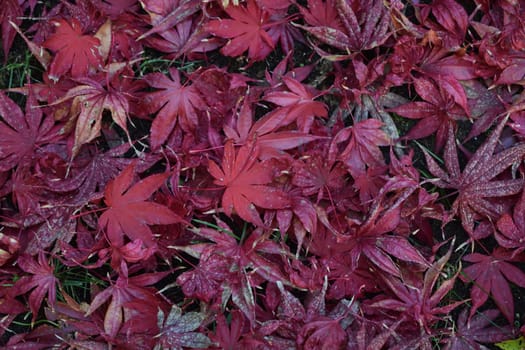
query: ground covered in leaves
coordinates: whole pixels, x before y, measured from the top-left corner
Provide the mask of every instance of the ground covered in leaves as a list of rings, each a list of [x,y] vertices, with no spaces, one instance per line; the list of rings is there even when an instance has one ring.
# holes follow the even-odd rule
[[[525,189],[525,0],[424,1],[384,0],[252,0],[240,1],[162,0],[3,0],[0,12],[3,61],[0,73],[0,345],[7,349],[439,349],[460,350],[492,348],[519,349],[520,333],[525,333]]]

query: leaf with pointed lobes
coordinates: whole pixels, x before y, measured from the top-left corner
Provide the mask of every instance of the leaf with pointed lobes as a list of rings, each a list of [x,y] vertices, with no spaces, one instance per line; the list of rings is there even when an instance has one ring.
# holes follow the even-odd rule
[[[211,340],[205,335],[196,331],[202,323],[206,317],[206,315],[202,313],[192,312],[187,312],[183,314],[181,308],[174,304],[169,314],[165,317],[164,313],[160,308],[158,312],[158,326],[161,331],[156,337],[159,338],[159,344],[164,347],[172,349],[193,348],[205,349],[210,347],[212,344]]]
[[[151,230],[147,225],[165,225],[184,222],[184,219],[180,217],[166,207],[154,202],[145,201],[162,185],[169,175],[168,173],[151,175],[132,186],[135,170],[135,164],[133,163],[126,168],[117,178],[109,183],[106,187],[104,195],[106,204],[108,208],[99,219],[99,225],[101,229],[105,229],[110,240],[114,244],[118,246],[124,246],[124,236],[128,236],[131,240],[140,239],[148,247],[154,245],[154,238]]]
[[[184,0],[171,2],[151,0],[141,0],[140,2],[145,11],[150,15],[150,23],[154,27],[141,35],[137,40],[141,40],[156,33],[162,33],[167,31],[182,22],[192,17],[201,7],[203,3],[199,0]]]
[[[239,110],[235,124],[235,128],[227,124],[223,128],[227,137],[233,140],[238,144],[244,144],[255,138],[260,150],[259,154],[261,159],[268,159],[279,155],[280,151],[285,150],[293,149],[309,142],[320,139],[322,137],[294,130],[288,131],[276,131],[294,120],[289,120],[289,108],[282,108],[268,113],[254,123],[253,122],[254,117],[251,102],[245,99]]]
[[[58,80],[62,76],[69,72],[73,78],[77,78],[87,76],[92,69],[100,67],[101,61],[101,57],[99,52],[100,40],[94,36],[82,34],[81,24],[77,19],[72,18],[70,23],[64,19],[60,19],[53,22],[56,27],[56,31],[43,43],[43,47],[50,49],[55,55],[49,66],[49,77],[54,80]]]
[[[3,121],[0,121],[0,171],[10,170],[20,164],[29,161],[38,147],[59,140],[58,129],[54,127],[54,122],[53,118],[43,115],[42,110],[38,104],[33,93],[29,93],[24,113],[17,104],[13,101],[2,91],[0,91],[0,115]]]
[[[357,177],[365,172],[366,168],[384,165],[384,158],[379,146],[386,146],[390,144],[390,140],[386,133],[382,130],[383,123],[376,119],[367,119],[362,121],[356,122],[353,126],[344,129],[337,133],[332,142],[330,149],[329,155],[339,153],[340,158],[348,168],[353,177]],[[340,154],[338,151],[338,143],[348,142],[345,149]]]
[[[246,6],[230,6],[224,10],[231,18],[214,20],[209,21],[205,29],[212,34],[219,37],[230,39],[224,47],[220,50],[224,55],[236,57],[241,55],[248,49],[248,57],[252,60],[256,61],[264,59],[274,48],[275,44],[267,30],[271,24],[271,18],[269,13],[265,10],[260,8],[255,0],[248,0]]]
[[[514,320],[514,301],[509,281],[525,289],[525,273],[510,262],[519,261],[519,257],[513,257],[512,252],[501,247],[496,247],[490,255],[485,255],[478,253],[469,254],[462,259],[473,264],[463,269],[462,280],[466,282],[475,282],[471,289],[472,307],[469,317],[472,317],[478,308],[488,300],[489,294],[493,297],[494,301],[507,320],[512,324]]]
[[[469,321],[468,314],[468,309],[465,308],[459,315],[456,324],[456,329],[452,336],[446,340],[446,344],[443,350],[463,350],[486,349],[481,343],[491,344],[509,339],[513,336],[513,330],[510,325],[502,326],[495,323],[496,318],[501,314],[497,309],[491,309],[476,313]]]
[[[244,331],[245,325],[245,319],[242,313],[238,310],[232,310],[230,314],[231,316],[231,320],[228,325],[225,317],[223,313],[217,314],[216,319],[217,326],[216,327],[215,332],[211,337],[214,341],[218,343],[222,349],[235,349],[238,344],[241,337]]]
[[[54,275],[54,270],[52,265],[50,264],[43,251],[40,251],[36,260],[32,257],[28,255],[21,255],[18,259],[18,263],[21,269],[31,275],[20,278],[13,287],[15,294],[24,294],[32,290],[29,296],[29,306],[32,313],[32,324],[37,319],[40,307],[47,293],[47,302],[52,308],[55,304],[56,300],[56,286],[59,281]]]
[[[198,124],[198,111],[204,109],[206,105],[201,95],[194,85],[182,84],[179,71],[174,68],[170,68],[169,72],[170,78],[161,73],[151,73],[145,77],[145,81],[152,87],[159,90],[151,92],[146,95],[147,108],[150,113],[158,112],[152,124],[150,138],[153,149],[157,149],[166,141],[178,122],[179,125],[184,131],[189,132],[194,131]]]
[[[143,316],[154,316],[157,311],[163,304],[164,300],[157,296],[155,288],[147,287],[158,282],[168,274],[167,272],[144,273],[133,277],[128,277],[127,265],[123,262],[121,265],[118,277],[115,283],[114,283],[94,296],[84,316],[88,316],[104,305],[107,305],[104,318],[104,332],[111,337],[115,337],[121,328],[133,315],[132,310],[138,308],[132,303],[139,303],[144,307]]]
[[[340,21],[329,23],[324,23],[331,15],[327,12],[324,17],[317,15],[317,19],[312,16],[307,16],[307,20],[317,25],[312,27],[306,26],[299,26],[308,32],[324,43],[346,52],[368,50],[372,49],[384,43],[390,35],[389,31],[390,23],[390,11],[381,0],[368,0],[362,1],[340,0],[335,0],[335,6]]]
[[[525,191],[523,191],[520,199],[516,202],[512,216],[508,213],[503,214],[497,222],[497,230],[494,234],[497,241],[502,247],[509,249],[514,249],[513,256],[519,254],[525,250]]]
[[[495,198],[511,196],[520,192],[523,188],[524,179],[506,179],[491,181],[514,163],[521,161],[525,155],[525,144],[517,144],[498,153],[493,154],[508,117],[504,117],[492,133],[469,160],[462,172],[460,168],[455,137],[453,131],[449,129],[449,133],[444,153],[444,158],[446,171],[442,169],[426,150],[423,150],[430,173],[439,179],[435,183],[437,187],[458,189],[459,194],[452,206],[453,215],[460,215],[462,225],[469,234],[473,235],[476,220],[487,218],[495,221],[504,213],[505,209],[498,201],[492,200]]]
[[[282,107],[285,112],[285,117],[282,124],[287,125],[295,120],[300,130],[305,133],[309,132],[312,125],[314,116],[327,117],[327,108],[325,104],[318,101],[314,101],[315,97],[313,89],[306,86],[294,79],[289,77],[283,77],[282,80],[289,91],[271,91],[264,96],[264,100],[271,102]]]
[[[228,140],[225,146],[222,164],[222,168],[213,161],[211,159],[208,164],[208,169],[211,175],[215,178],[214,183],[225,188],[222,198],[222,207],[226,215],[231,216],[234,211],[243,219],[258,226],[264,226],[264,225],[255,206],[266,209],[282,209],[290,206],[290,200],[284,191],[278,188],[269,185],[272,181],[272,169],[265,164],[257,161],[259,150],[257,144],[249,143],[241,146],[236,153],[232,140]]]

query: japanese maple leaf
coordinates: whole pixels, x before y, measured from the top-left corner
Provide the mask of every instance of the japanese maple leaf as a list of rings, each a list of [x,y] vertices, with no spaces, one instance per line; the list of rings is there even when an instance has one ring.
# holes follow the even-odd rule
[[[332,194],[340,190],[345,186],[347,174],[346,170],[341,162],[331,162],[326,160],[320,152],[316,153],[312,152],[304,159],[295,161],[293,165],[294,173],[292,180],[292,184],[300,188],[305,196],[309,196],[316,195],[317,203],[322,199],[328,199],[332,198]]]
[[[5,0],[0,8],[0,22],[1,24],[0,31],[2,39],[2,46],[4,58],[4,62],[6,63],[8,59],[8,55],[16,34],[14,27],[9,23],[12,22],[20,26],[22,21],[23,11],[19,0]]]
[[[278,130],[285,126],[292,121],[289,113],[290,109],[278,109],[266,114],[254,123],[254,113],[249,101],[245,100],[237,115],[234,128],[227,124],[223,127],[226,135],[238,144],[244,144],[255,138],[258,146],[261,158],[269,158],[272,156],[280,156],[282,150],[287,150],[295,148],[305,143],[318,139],[317,136],[306,133],[293,130]],[[296,113],[295,117],[301,114]],[[312,114],[307,115],[313,118]]]
[[[469,321],[468,316],[468,309],[464,309],[459,315],[455,325],[457,329],[454,329],[451,337],[446,340],[446,344],[443,350],[460,350],[483,349],[481,343],[491,344],[512,338],[512,327],[508,325],[506,326],[496,325],[495,320],[501,313],[496,309],[491,309],[480,313],[476,313]]]
[[[230,6],[224,10],[232,19],[227,19],[211,20],[206,26],[206,30],[212,34],[223,38],[230,39],[227,44],[222,47],[221,52],[225,55],[234,57],[239,56],[248,50],[248,57],[252,60],[256,61],[264,59],[273,49],[275,44],[267,30],[272,24],[270,20],[270,14],[266,11],[260,8],[255,0],[248,0],[246,6]]]
[[[499,244],[501,246],[508,249],[514,249],[513,256],[519,254],[525,250],[525,192],[524,190],[521,197],[514,206],[513,217],[508,213],[504,213],[502,217],[497,222],[497,231],[495,231],[495,237]]]
[[[416,78],[414,81],[414,86],[418,94],[424,101],[409,102],[390,110],[408,119],[417,119],[421,120],[404,136],[408,139],[415,139],[424,138],[436,133],[435,150],[437,151],[441,150],[445,143],[449,129],[456,130],[456,120],[465,120],[465,112],[454,100],[448,92],[428,79],[422,78]]]
[[[422,24],[430,28],[438,37],[444,47],[451,51],[458,49],[463,44],[469,23],[468,15],[463,6],[453,0],[439,0],[433,2],[430,4],[421,6],[420,16]],[[436,20],[435,22],[430,19],[430,14],[432,14]]]
[[[294,79],[289,77],[282,77],[282,80],[289,91],[272,91],[264,95],[264,100],[271,102],[286,108],[286,119],[282,124],[287,124],[292,121],[296,121],[301,131],[305,133],[308,133],[313,123],[314,116],[327,117],[327,109],[324,103],[318,101],[314,101],[315,97],[311,89]]]
[[[150,22],[153,28],[140,36],[140,39],[147,37],[146,41],[148,45],[162,52],[169,53],[168,58],[175,59],[183,55],[189,54],[193,52],[205,52],[219,47],[219,38],[207,40],[209,35],[202,27],[202,17],[194,15],[201,8],[201,3],[197,0],[190,0],[163,2],[149,0],[145,0],[140,2],[150,17]],[[155,33],[159,36],[150,35]]]
[[[183,314],[181,309],[177,306],[173,304],[171,311],[166,317],[159,308],[158,317],[158,326],[161,331],[155,338],[159,338],[158,345],[166,349],[199,348],[205,349],[210,347],[212,344],[211,340],[204,334],[196,331],[206,318],[206,314],[194,312],[187,312]]]
[[[204,109],[206,106],[203,99],[193,85],[181,84],[178,70],[171,67],[169,71],[171,79],[160,73],[152,73],[145,77],[146,82],[152,87],[160,90],[147,94],[146,99],[148,108],[151,113],[158,112],[151,127],[151,144],[153,149],[156,149],[166,141],[178,121],[180,126],[184,131],[191,132],[198,126],[198,111]]]
[[[399,312],[401,317],[405,317],[415,322],[424,330],[431,335],[431,326],[443,318],[441,317],[448,314],[454,309],[464,302],[463,301],[453,302],[448,304],[442,305],[443,299],[452,289],[458,274],[442,282],[434,292],[436,284],[445,265],[449,260],[452,250],[452,245],[447,253],[427,269],[424,275],[419,276],[402,280],[391,275],[381,274],[384,280],[395,296],[394,298],[386,297],[378,301],[372,303],[372,307],[379,308],[391,311]],[[408,270],[406,274],[412,274]]]
[[[104,332],[111,337],[115,337],[125,322],[128,321],[133,314],[133,302],[138,302],[146,308],[143,312],[152,313],[156,314],[163,302],[155,293],[155,289],[147,286],[155,284],[168,274],[165,272],[145,273],[132,277],[128,277],[128,272],[125,264],[123,264],[117,280],[109,286],[93,297],[92,301],[84,316],[88,316],[101,307],[106,304],[104,320]],[[144,327],[149,327],[152,325],[141,325]]]
[[[281,281],[289,285],[288,279],[282,271],[281,266],[268,258],[269,256],[286,254],[288,252],[270,239],[267,233],[263,233],[260,229],[256,229],[249,233],[245,233],[245,239],[240,242],[230,235],[233,231],[224,223],[218,219],[216,219],[221,231],[205,228],[199,228],[193,230],[196,234],[211,241],[215,242],[215,244],[209,244],[205,249],[201,257],[209,258],[209,252],[206,250],[210,250],[215,254],[219,254],[232,259],[229,266],[238,265],[237,269],[233,271],[249,269],[249,272],[253,272],[272,282]],[[220,266],[225,264],[217,259],[214,259]]]
[[[109,181],[117,177],[125,167],[131,163],[132,159],[120,157],[130,149],[130,144],[127,143],[111,149],[104,153],[99,152],[95,146],[85,147],[72,165],[69,178],[61,179],[53,178],[47,179],[46,184],[54,191],[63,193],[75,191],[74,198],[70,199],[70,204],[76,203],[80,204],[84,204],[95,198],[100,198],[104,189]]]
[[[154,27],[140,36],[139,40],[156,33],[161,33],[166,31],[191,18],[202,7],[202,2],[198,0],[178,0],[168,1],[146,0],[141,0],[141,4],[144,9],[150,16],[150,23]]]
[[[386,146],[390,144],[389,138],[381,128],[384,124],[376,119],[368,119],[354,123],[353,127],[346,128],[340,131],[333,139],[330,152],[334,154],[337,144],[348,141],[346,148],[339,154],[339,157],[349,169],[350,173],[356,177],[365,172],[367,166],[371,167],[384,165],[384,159],[379,146]]]
[[[299,9],[303,17],[307,24],[311,26],[317,27],[321,27],[325,26],[335,28],[341,31],[344,31],[344,28],[339,17],[336,5],[336,0],[326,0],[322,1],[318,0],[307,0],[308,7],[306,8],[299,6]]]
[[[136,86],[130,78],[121,76],[121,73],[125,75],[126,71],[118,68],[113,70],[108,66],[108,72],[105,81],[101,79],[81,78],[77,80],[81,84],[69,90],[61,99],[57,100],[54,104],[57,104],[72,99],[71,114],[75,118],[75,128],[74,145],[71,153],[75,156],[79,151],[81,146],[91,141],[100,135],[102,124],[103,111],[109,111],[114,122],[128,135],[128,139],[130,139],[127,126],[127,122],[129,117],[130,101],[137,90]]]
[[[22,270],[32,275],[30,276],[24,276],[17,281],[13,288],[16,295],[24,294],[32,290],[29,296],[29,306],[32,313],[32,322],[34,322],[38,316],[39,310],[43,300],[46,295],[48,304],[53,307],[56,300],[56,285],[59,281],[54,275],[53,267],[49,262],[44,253],[41,250],[36,261],[30,255],[22,255],[17,259],[18,264]]]
[[[213,249],[205,249],[200,257],[199,264],[193,270],[182,273],[177,279],[177,283],[181,286],[182,290],[186,297],[198,299],[208,303],[219,293],[221,284],[227,279],[230,274],[229,272],[232,262],[228,257],[213,253]]]
[[[124,235],[128,236],[131,240],[141,239],[147,247],[152,246],[154,242],[154,237],[148,225],[166,225],[184,221],[173,212],[166,207],[157,203],[146,201],[165,181],[169,174],[158,174],[152,175],[140,181],[131,187],[135,170],[135,165],[131,164],[117,178],[109,183],[106,188],[104,193],[105,201],[108,208],[99,218],[99,225],[102,229],[106,229],[107,235],[111,242],[119,246],[124,246]]]
[[[290,203],[288,198],[283,191],[275,187],[268,185],[273,181],[272,169],[257,161],[259,150],[256,144],[250,143],[243,145],[236,152],[232,141],[227,141],[225,145],[222,168],[213,161],[211,159],[208,164],[208,169],[210,173],[214,178],[214,184],[226,187],[222,197],[222,207],[226,215],[231,216],[234,210],[244,220],[259,226],[264,226],[255,205],[265,209],[279,209],[286,208]]]
[[[245,322],[245,319],[242,313],[238,310],[232,310],[231,314],[231,320],[228,324],[224,314],[220,313],[216,315],[215,319],[217,324],[215,331],[215,334],[211,335],[210,337],[219,344],[222,349],[234,349],[239,344],[239,340],[243,334]]]
[[[100,40],[92,35],[83,35],[81,23],[76,18],[71,18],[69,22],[64,19],[60,19],[53,22],[57,29],[42,45],[55,53],[55,55],[49,67],[48,72],[50,78],[56,80],[65,74],[70,71],[72,77],[77,78],[87,75],[91,69],[96,68],[101,64],[101,57],[99,52]]]
[[[330,222],[338,220],[330,220],[325,211],[318,207],[318,216],[321,223],[329,230],[332,235],[325,238],[324,246],[331,246],[336,252],[346,254],[351,271],[356,269],[363,256],[370,262],[391,275],[400,276],[400,271],[392,257],[404,261],[418,264],[422,266],[428,266],[428,262],[423,258],[419,251],[408,242],[407,238],[396,234],[388,234],[396,229],[400,222],[401,207],[397,204],[389,206],[382,202],[380,194],[373,204],[366,220],[348,220],[352,223],[346,232],[339,232]]]
[[[5,171],[16,167],[18,164],[26,162],[32,157],[37,148],[44,145],[59,140],[58,130],[54,126],[54,121],[52,117],[44,116],[40,107],[37,103],[34,95],[30,93],[26,103],[25,114],[16,103],[6,96],[4,92],[0,91],[0,115],[4,121],[0,121],[0,171]]]
[[[513,297],[509,283],[509,281],[525,289],[525,273],[519,268],[509,262],[518,260],[512,257],[512,252],[501,247],[496,247],[490,255],[485,255],[478,253],[469,254],[462,259],[473,264],[463,269],[463,273],[462,280],[466,282],[474,282],[471,290],[472,306],[470,316],[472,317],[478,308],[486,302],[490,294],[498,307],[510,324],[514,323],[514,304]]]
[[[523,187],[523,179],[491,180],[514,163],[520,161],[525,154],[525,144],[519,144],[493,155],[498,140],[507,119],[503,119],[486,141],[480,146],[462,171],[460,169],[454,132],[449,128],[449,134],[444,153],[445,166],[448,172],[443,171],[426,151],[424,152],[429,171],[440,180],[434,183],[439,187],[458,189],[458,195],[452,206],[453,214],[460,216],[461,222],[466,231],[470,234],[474,233],[475,220],[487,218],[497,220],[503,213],[504,209],[496,202],[489,199],[513,195],[519,193]]]
[[[322,26],[306,27],[301,27],[324,43],[346,52],[368,50],[380,45],[390,36],[388,31],[390,22],[389,11],[381,0],[351,1],[353,0],[335,0],[335,5],[343,28],[339,27],[339,22],[335,22],[331,24],[322,23]],[[312,22],[319,22],[317,19]]]

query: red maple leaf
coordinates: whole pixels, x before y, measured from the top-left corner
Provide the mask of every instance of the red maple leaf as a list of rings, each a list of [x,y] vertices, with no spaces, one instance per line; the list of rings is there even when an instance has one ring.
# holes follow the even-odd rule
[[[152,73],[145,77],[145,79],[151,87],[162,90],[149,93],[146,97],[148,108],[151,113],[158,111],[157,115],[153,122],[151,129],[151,143],[153,150],[161,146],[166,140],[175,127],[177,121],[183,130],[189,132],[195,129],[198,124],[198,119],[197,112],[206,106],[198,91],[193,85],[182,85],[180,81],[180,76],[177,69],[171,68],[169,71],[171,79],[160,73]]]
[[[101,198],[107,183],[118,176],[124,168],[132,162],[132,160],[121,156],[131,148],[129,142],[113,148],[104,153],[98,151],[94,145],[90,145],[84,149],[71,165],[68,179],[53,177],[46,178],[46,185],[56,192],[65,193],[75,191],[74,198],[70,199],[70,203],[84,204],[96,198]]]
[[[512,217],[509,213],[504,213],[502,217],[497,222],[498,231],[495,231],[495,237],[498,243],[503,247],[509,249],[514,249],[513,257],[525,250],[525,191],[523,191],[521,198],[515,205]]]
[[[55,20],[54,24],[57,28],[55,33],[50,36],[43,44],[43,47],[50,49],[55,55],[49,67],[48,72],[50,78],[56,80],[71,70],[72,77],[77,78],[84,76],[92,69],[98,67],[101,63],[101,56],[99,52],[100,40],[92,35],[83,35],[81,23],[77,19],[73,18],[69,22],[64,19]]]
[[[133,181],[136,166],[132,164],[125,169],[116,179],[107,185],[104,196],[108,209],[103,213],[99,219],[99,226],[107,231],[108,237],[113,244],[120,246],[124,246],[124,235],[128,236],[131,240],[141,239],[147,247],[152,246],[154,242],[154,237],[148,225],[166,225],[184,221],[173,212],[166,207],[157,203],[146,201],[165,181],[169,174],[156,174],[148,177],[131,186]]]
[[[451,278],[444,281],[433,291],[445,265],[448,261],[452,252],[452,245],[447,253],[428,268],[424,274],[416,273],[412,271],[406,271],[402,279],[386,274],[381,274],[384,280],[395,296],[394,298],[386,297],[372,303],[372,307],[398,312],[405,318],[415,321],[418,325],[429,334],[431,333],[430,327],[441,319],[441,316],[448,314],[454,309],[463,303],[463,301],[456,301],[445,305],[443,300],[452,289],[459,272]]]
[[[474,233],[475,220],[488,218],[496,220],[503,214],[504,208],[499,202],[488,199],[513,195],[519,193],[523,187],[523,179],[491,180],[514,163],[520,161],[525,154],[525,144],[518,144],[495,155],[493,154],[507,118],[503,119],[484,144],[480,146],[462,171],[460,169],[454,132],[449,128],[449,134],[444,153],[445,166],[448,172],[443,171],[435,160],[425,151],[425,156],[429,171],[440,179],[435,183],[437,187],[458,189],[459,194],[453,204],[452,209],[454,214],[459,214],[463,226],[470,235]]]
[[[340,131],[333,139],[330,151],[332,155],[336,150],[338,144],[343,142],[348,141],[346,148],[339,154],[339,157],[349,169],[350,173],[355,177],[357,177],[365,172],[367,166],[372,167],[384,165],[384,159],[379,146],[386,146],[390,144],[389,138],[381,128],[384,124],[380,121],[375,119],[367,119],[355,123],[352,127],[346,128]]]
[[[450,51],[456,50],[461,46],[465,39],[469,22],[468,14],[462,5],[453,0],[440,0],[432,2],[431,4],[421,6],[420,17],[422,24],[430,28],[432,32],[443,46]],[[430,15],[431,13],[435,19],[435,21],[431,20]]]
[[[351,225],[344,231],[337,230],[331,222],[337,223],[337,218],[331,220],[323,209],[318,208],[318,219],[330,232],[318,244],[325,250],[332,248],[332,255],[334,251],[346,255],[350,269],[353,270],[357,268],[363,256],[369,261],[385,272],[395,276],[400,276],[400,271],[392,257],[408,262],[415,263],[422,266],[428,266],[428,262],[415,247],[411,245],[406,237],[396,234],[389,234],[399,226],[401,210],[398,202],[392,205],[381,203],[385,193],[378,195],[369,212],[366,220],[352,219],[347,219]],[[319,233],[314,237],[319,240]]]
[[[496,304],[511,325],[514,321],[514,305],[512,293],[508,281],[509,281],[525,289],[525,273],[517,267],[511,264],[510,261],[518,261],[512,256],[512,252],[498,247],[489,255],[485,255],[478,253],[469,254],[462,259],[473,264],[463,269],[462,280],[466,282],[475,282],[471,289],[472,307],[470,314],[471,318],[478,308],[486,302],[490,294],[493,298]]]
[[[28,161],[39,146],[56,141],[58,137],[57,129],[54,126],[54,122],[53,118],[43,116],[42,110],[36,102],[34,95],[30,93],[26,103],[25,113],[10,99],[0,90],[0,115],[4,121],[0,121],[0,171],[5,171],[11,169],[20,164]]]
[[[230,258],[217,254],[213,253],[213,249],[205,249],[200,256],[199,264],[192,270],[183,273],[176,279],[186,297],[192,298],[196,298],[205,302],[210,302],[221,290],[221,284],[228,278],[230,274],[229,270],[231,266],[232,262]]]
[[[138,302],[144,306],[143,317],[151,316],[155,320],[155,315],[163,304],[163,300],[157,296],[155,289],[147,286],[155,284],[168,274],[165,272],[145,273],[132,277],[128,277],[128,272],[125,264],[123,262],[121,271],[115,283],[103,290],[94,297],[86,312],[85,316],[89,316],[96,310],[100,308],[109,301],[105,309],[104,326],[105,333],[111,337],[115,337],[125,322],[129,320],[133,316],[135,309],[133,302]],[[151,327],[155,328],[155,325],[149,324],[142,324],[142,327]]]
[[[320,16],[317,18],[308,17],[316,26],[311,27],[305,26],[300,26],[305,30],[324,43],[346,52],[353,51],[369,50],[382,44],[389,37],[390,12],[381,0],[369,0],[356,2],[352,2],[347,0],[335,0],[335,5],[340,20],[332,23],[322,23],[324,19]],[[330,16],[327,13],[325,17]]]
[[[235,128],[227,124],[223,126],[226,136],[233,140],[238,144],[244,144],[255,138],[258,146],[261,157],[268,158],[273,155],[278,157],[283,154],[280,151],[292,149],[311,141],[318,139],[318,136],[293,130],[278,130],[285,126],[299,116],[306,116],[308,119],[313,118],[313,114],[309,112],[306,114],[297,113],[291,114],[296,106],[292,106],[278,109],[268,113],[253,123],[254,117],[254,113],[249,101],[245,100],[233,121]],[[303,109],[298,106],[297,112]]]
[[[229,39],[228,43],[220,50],[225,56],[239,56],[248,50],[248,57],[255,61],[264,59],[273,49],[275,44],[267,29],[271,26],[270,15],[268,12],[260,8],[255,0],[248,0],[246,6],[229,6],[225,11],[232,19],[222,19],[210,21],[206,26],[206,30],[216,36]]]
[[[221,313],[217,314],[216,319],[217,326],[214,334],[209,337],[221,346],[222,349],[234,349],[239,343],[239,341],[243,333],[245,324],[245,319],[242,313],[238,310],[233,310],[230,315],[231,315],[231,319],[228,325],[225,315]]]
[[[23,255],[18,258],[18,264],[22,270],[32,275],[30,276],[25,276],[18,280],[14,286],[15,294],[24,294],[32,290],[31,294],[29,296],[29,306],[32,313],[32,323],[37,319],[39,310],[46,293],[48,303],[51,307],[55,304],[56,298],[56,284],[58,283],[58,279],[54,276],[52,264],[51,266],[41,250],[36,261],[30,255]]]
[[[9,52],[15,37],[16,33],[15,28],[9,23],[12,22],[20,26],[22,21],[23,11],[19,0],[5,0],[0,8],[0,31],[2,39],[2,46],[4,57],[4,62],[7,62]]]
[[[171,311],[166,317],[160,309],[158,315],[158,326],[161,332],[157,335],[159,348],[179,349],[186,348],[200,348],[202,349],[209,348],[212,344],[211,340],[205,335],[196,330],[206,318],[206,314],[194,312],[187,312],[183,314],[181,309],[177,306],[173,304]]]
[[[127,122],[129,118],[130,102],[140,86],[136,84],[127,74],[130,73],[125,67],[121,67],[117,63],[117,67],[107,66],[108,71],[105,76],[94,78],[79,78],[77,81],[82,84],[71,89],[60,99],[54,102],[55,105],[72,99],[71,114],[75,121],[75,128],[74,145],[72,151],[73,157],[77,154],[81,146],[91,141],[100,135],[102,124],[103,111],[110,111],[112,119],[128,136],[130,140],[127,126]]]
[[[497,325],[494,321],[500,314],[497,309],[491,309],[475,315],[469,321],[468,316],[468,310],[464,309],[460,314],[455,324],[456,326],[450,338],[446,339],[446,343],[445,350],[457,350],[480,349],[485,348],[480,343],[488,343],[492,344],[506,340],[511,339],[512,335],[512,330],[511,326],[507,326]]]
[[[344,28],[339,17],[336,5],[336,0],[326,0],[322,1],[318,0],[307,0],[308,7],[306,8],[299,6],[299,9],[304,19],[309,25],[317,27],[323,27],[323,26],[335,28],[341,31],[344,31]]]
[[[225,147],[222,165],[222,169],[215,162],[210,160],[208,164],[208,169],[211,175],[215,178],[214,183],[226,188],[222,198],[222,206],[225,213],[230,217],[234,211],[244,220],[255,224],[259,226],[264,226],[255,206],[267,209],[281,209],[287,207],[290,203],[289,199],[282,190],[268,185],[273,181],[271,168],[257,161],[259,150],[257,144],[249,143],[244,145],[236,152],[232,141],[227,141]]]
[[[414,81],[414,86],[417,93],[424,101],[409,102],[390,110],[408,119],[419,119],[420,121],[413,127],[409,131],[405,138],[410,139],[415,139],[424,138],[435,133],[436,137],[434,150],[439,151],[444,146],[449,129],[456,130],[456,120],[464,120],[466,115],[464,110],[457,104],[449,93],[440,86],[436,86],[433,82],[425,78],[416,78]]]
[[[296,120],[300,130],[307,133],[313,124],[314,116],[327,117],[327,109],[325,104],[314,100],[315,96],[312,89],[304,85],[298,81],[292,78],[284,76],[282,80],[287,89],[282,91],[271,91],[264,96],[264,100],[274,103],[279,106],[283,107],[286,114],[285,120],[283,124],[287,124],[292,121]]]

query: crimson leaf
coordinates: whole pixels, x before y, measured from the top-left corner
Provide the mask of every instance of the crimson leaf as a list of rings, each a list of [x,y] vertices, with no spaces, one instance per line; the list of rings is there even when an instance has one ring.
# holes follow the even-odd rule
[[[215,162],[210,160],[208,164],[208,168],[211,175],[215,178],[214,183],[226,188],[222,198],[222,206],[224,211],[228,216],[232,215],[233,209],[242,219],[260,226],[264,226],[255,206],[267,209],[281,209],[289,206],[289,199],[284,192],[277,188],[269,185],[272,181],[272,172],[270,168],[257,161],[258,151],[257,145],[249,144],[243,145],[236,153],[232,142],[228,141],[225,146],[222,168],[218,166]]]
[[[512,324],[514,319],[514,305],[512,293],[508,281],[512,282],[520,287],[525,288],[525,273],[509,262],[517,260],[512,257],[512,252],[499,247],[494,249],[491,255],[485,255],[478,253],[469,254],[462,259],[472,263],[474,263],[463,270],[464,274],[463,280],[468,282],[471,281],[475,282],[471,290],[472,306],[470,314],[472,316],[479,307],[483,305],[491,294],[496,304],[508,321]]]
[[[0,121],[0,154],[0,171],[5,171],[13,168],[21,163],[27,163],[37,148],[45,144],[58,140],[58,133],[54,126],[53,118],[43,116],[42,110],[38,105],[33,94],[29,94],[26,104],[25,113],[10,99],[6,96],[4,92],[0,91],[0,115],[4,121]]]
[[[57,29],[43,44],[43,47],[50,49],[55,55],[49,67],[48,73],[50,78],[57,80],[69,71],[74,78],[78,78],[87,75],[91,69],[98,67],[101,62],[101,57],[99,52],[100,40],[94,36],[82,34],[81,24],[77,19],[73,18],[69,22],[64,19],[60,19],[53,22]]]
[[[488,198],[494,198],[508,196],[519,193],[523,186],[523,179],[491,180],[514,163],[520,161],[525,154],[525,144],[518,144],[495,155],[493,154],[507,118],[504,118],[485,142],[481,145],[470,159],[462,172],[459,163],[455,138],[453,131],[449,129],[447,142],[445,148],[444,155],[445,165],[447,172],[441,169],[434,159],[424,150],[425,157],[427,162],[429,171],[440,180],[434,183],[439,187],[457,189],[459,193],[452,207],[453,213],[459,215],[463,226],[468,233],[472,235],[474,231],[475,220],[488,218],[496,220],[503,212],[503,208]]]
[[[160,174],[152,175],[131,186],[136,166],[132,164],[125,169],[118,177],[107,185],[104,196],[108,209],[103,213],[99,219],[99,226],[107,231],[108,237],[113,244],[120,246],[124,246],[124,235],[127,235],[131,240],[141,239],[147,247],[152,246],[154,242],[154,237],[148,225],[165,225],[184,221],[180,217],[166,207],[155,202],[145,202],[165,181],[169,174]]]

